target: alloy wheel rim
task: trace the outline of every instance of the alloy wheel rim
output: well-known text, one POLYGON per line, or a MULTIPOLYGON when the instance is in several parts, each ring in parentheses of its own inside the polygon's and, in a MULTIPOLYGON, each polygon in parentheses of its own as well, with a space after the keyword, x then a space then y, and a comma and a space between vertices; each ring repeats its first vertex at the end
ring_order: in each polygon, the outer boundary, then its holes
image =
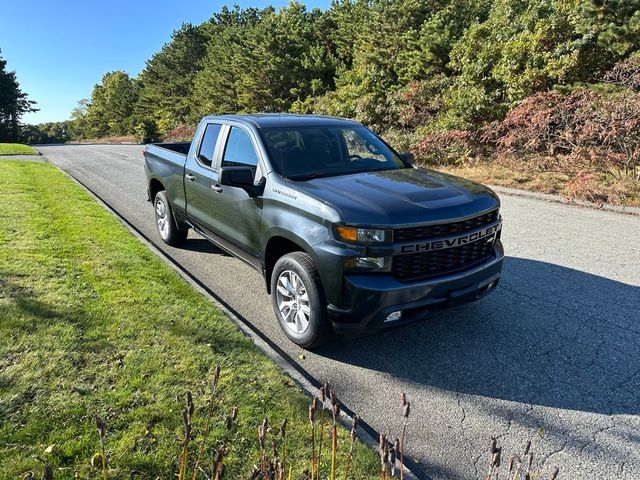
POLYGON ((278 308, 282 319, 286 328, 294 334, 299 335, 303 334, 309 328, 310 310, 310 304, 307 290, 301 278, 294 272, 290 270, 285 270, 279 276, 277 282, 276 292, 278 308))
POLYGON ((165 239, 167 238, 169 231, 169 224, 166 206, 162 200, 158 200, 156 203, 156 209, 155 207, 157 226, 159 231, 162 238, 165 239))

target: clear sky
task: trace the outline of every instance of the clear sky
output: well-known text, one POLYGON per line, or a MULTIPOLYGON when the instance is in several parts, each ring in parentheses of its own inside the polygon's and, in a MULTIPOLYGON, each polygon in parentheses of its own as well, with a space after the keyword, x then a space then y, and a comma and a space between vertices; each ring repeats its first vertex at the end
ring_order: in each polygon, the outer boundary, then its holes
MULTIPOLYGON (((288 0, 239 0, 227 2, 223 0, 54 0, 0 0, 0 49, 10 71, 15 70, 22 89, 36 102, 41 111, 23 116, 23 123, 36 123, 66 120, 79 99, 89 98, 93 87, 107 71, 124 70, 134 77, 144 68, 145 60, 169 41, 172 32, 186 22, 198 24, 208 19, 224 5, 236 3, 243 7, 263 7, 269 4, 278 7, 287 4, 288 0)), ((303 2, 309 7, 327 8, 331 0, 308 0, 303 2)))

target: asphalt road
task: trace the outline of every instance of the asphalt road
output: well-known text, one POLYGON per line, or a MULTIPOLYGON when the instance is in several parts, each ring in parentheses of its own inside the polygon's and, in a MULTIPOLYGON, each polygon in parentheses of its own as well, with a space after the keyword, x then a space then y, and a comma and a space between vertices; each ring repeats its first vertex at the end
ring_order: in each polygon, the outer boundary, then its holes
MULTIPOLYGON (((507 253, 503 279, 497 291, 478 302, 459 307, 430 320, 366 338, 339 341, 299 361, 300 349, 289 343, 278 328, 260 275, 238 260, 224 254, 193 233, 183 249, 164 247, 165 251, 269 337, 316 379, 331 381, 343 402, 379 431, 397 435, 401 425, 400 391, 406 391, 412 403, 407 449, 418 466, 417 475, 437 479, 477 479, 487 474, 489 438, 494 434, 503 448, 504 463, 530 439, 533 443, 534 465, 546 473, 557 464, 564 479, 640 478, 640 218, 512 196, 503 196, 503 240, 507 253)), ((160 241, 155 231, 152 206, 146 202, 142 146, 50 146, 39 148, 50 161, 87 185, 146 235, 160 241)))

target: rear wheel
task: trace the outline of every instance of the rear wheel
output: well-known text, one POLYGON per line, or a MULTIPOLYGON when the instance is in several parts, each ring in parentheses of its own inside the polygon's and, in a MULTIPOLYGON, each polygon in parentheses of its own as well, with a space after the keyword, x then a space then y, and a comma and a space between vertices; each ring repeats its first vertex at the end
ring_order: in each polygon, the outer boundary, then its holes
POLYGON ((304 252, 294 252, 281 257, 274 267, 271 278, 271 289, 274 312, 283 331, 290 340, 302 347, 311 349, 325 343, 329 338, 331 330, 327 316, 326 303, 318 272, 311 258, 304 252))
POLYGON ((158 232, 163 242, 171 246, 178 246, 186 240, 188 233, 188 229, 184 228, 179 228, 174 218, 172 210, 165 191, 161 191, 156 194, 154 201, 154 205, 156 225, 158 232))

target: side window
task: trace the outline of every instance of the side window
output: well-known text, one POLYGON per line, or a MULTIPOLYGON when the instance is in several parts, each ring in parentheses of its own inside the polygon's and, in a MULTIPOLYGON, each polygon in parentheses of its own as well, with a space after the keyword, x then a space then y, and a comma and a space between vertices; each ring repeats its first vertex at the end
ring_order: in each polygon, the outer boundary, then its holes
POLYGON ((257 168, 258 162, 258 158, 248 133, 240 128, 235 127, 231 127, 224 153, 222 162, 222 166, 249 166, 253 168, 254 172, 257 168))
POLYGON ((208 124, 206 127, 198 155, 198 160, 203 164, 210 167, 212 164, 216 144, 221 128, 221 124, 208 124))

